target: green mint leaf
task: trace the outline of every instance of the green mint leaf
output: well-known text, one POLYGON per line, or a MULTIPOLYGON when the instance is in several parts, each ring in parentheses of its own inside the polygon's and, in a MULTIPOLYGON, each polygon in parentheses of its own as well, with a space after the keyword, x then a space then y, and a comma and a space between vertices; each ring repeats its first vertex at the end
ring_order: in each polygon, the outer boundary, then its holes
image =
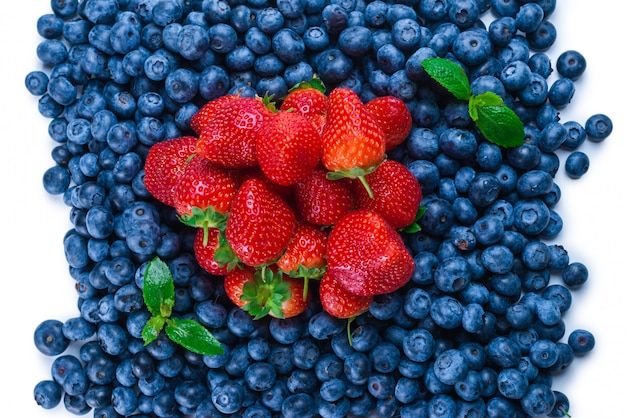
POLYGON ((469 100, 471 96, 471 90, 468 78, 462 67, 452 61, 438 57, 424 59, 421 64, 424 69, 431 77, 445 88, 456 98, 460 100, 469 100))
POLYGON ((142 330, 142 338, 144 341, 145 346, 150 343, 156 339, 163 328, 165 324, 165 319, 160 316, 152 316, 148 321, 142 330))
POLYGON ((491 142, 502 147, 515 147, 523 144, 524 140, 524 124, 514 112, 508 107, 502 104, 495 106, 475 106, 476 116, 475 123, 478 128, 485 138, 491 142))
POLYGON ((143 293, 144 301, 148 310, 155 316, 160 316, 167 318, 171 315, 171 311, 175 300, 173 278, 168 265, 156 256, 148 265, 144 276, 143 293))
POLYGON ((472 120, 476 122, 478 118, 478 112, 479 108, 487 106, 499 106, 503 104, 503 99, 495 93, 491 92, 485 92, 477 95, 473 95, 469 98, 468 109, 469 114, 472 120))
POLYGON ((193 352, 203 355, 216 355, 224 353, 224 349, 221 343, 203 326, 194 320, 188 319, 170 318, 167 322, 165 329, 166 335, 174 342, 193 352))

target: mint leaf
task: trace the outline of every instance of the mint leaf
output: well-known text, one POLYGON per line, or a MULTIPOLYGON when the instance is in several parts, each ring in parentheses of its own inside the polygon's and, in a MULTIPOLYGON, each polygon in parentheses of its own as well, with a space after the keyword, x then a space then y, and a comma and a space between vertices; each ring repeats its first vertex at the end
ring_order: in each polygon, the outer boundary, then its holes
POLYGON ((489 105, 485 106, 475 106, 476 116, 475 121, 476 125, 486 139, 493 143, 503 147, 515 147, 523 144, 525 135, 524 130, 524 125, 515 112, 503 104, 494 106, 489 105))
POLYGON ((165 324, 165 319, 160 316, 153 316, 148 320, 146 324, 142 330, 142 338, 144 341, 144 346, 150 343, 156 339, 163 328, 165 324))
POLYGON ((445 88, 456 98, 460 100, 469 100, 471 96, 471 87, 467 75, 461 66, 449 60, 438 57, 424 59, 421 64, 427 74, 445 88))
POLYGON ((171 318, 167 322, 165 329, 167 336, 174 342, 179 344, 189 350, 196 353, 204 355, 216 355, 224 353, 224 349, 220 342, 204 327, 194 320, 188 319, 171 318))
POLYGON ((174 286, 172 274, 167 264, 156 256, 148 265, 144 276, 143 293, 144 301, 148 310, 155 316, 161 316, 165 318, 170 317, 175 298, 174 293, 174 286))

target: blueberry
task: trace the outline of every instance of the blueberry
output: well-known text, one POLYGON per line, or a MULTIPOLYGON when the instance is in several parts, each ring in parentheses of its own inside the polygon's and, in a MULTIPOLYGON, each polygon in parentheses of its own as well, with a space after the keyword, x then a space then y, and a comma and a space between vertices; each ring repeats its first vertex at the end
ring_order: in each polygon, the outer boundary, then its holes
POLYGON ((391 32, 393 44, 403 52, 412 52, 416 50, 420 44, 421 38, 421 27, 415 18, 407 18, 398 19, 392 22, 391 32))
POLYGON ((563 270, 562 277, 565 284, 570 287, 575 288, 582 286, 588 279, 589 273, 587 267, 583 263, 577 262, 572 262, 563 270))
POLYGON ((469 66, 475 66, 480 64, 487 60, 492 51, 492 48, 488 33, 485 29, 469 29, 459 33, 452 46, 452 50, 457 59, 462 63, 469 66))
POLYGON ((349 75, 353 68, 353 64, 349 57, 348 57, 340 50, 336 48, 327 48, 315 60, 316 64, 315 68, 319 76, 325 83, 332 84, 338 83, 346 79, 349 75))
POLYGON ((568 50, 561 53, 556 60, 556 69, 560 75, 569 79, 574 80, 578 79, 583 74, 586 69, 586 59, 581 53, 575 50, 568 50))
POLYGON ((526 37, 529 41, 529 45, 535 50, 540 51, 544 51, 550 48, 554 43, 556 39, 557 33, 555 25, 549 20, 544 19, 540 23, 535 31, 530 32, 526 33, 526 37))
POLYGON ((613 127, 612 121, 607 115, 601 114, 594 114, 588 118, 585 122, 585 129, 588 139, 594 142, 601 142, 605 139, 611 134, 613 127))
POLYGON ((583 355, 588 353, 594 348, 595 344, 595 337, 590 331, 582 329, 576 329, 571 332, 568 337, 567 343, 572 349, 575 354, 579 355, 583 355))
POLYGON ((498 366, 505 368, 516 367, 521 357, 521 351, 519 345, 509 337, 499 336, 489 342, 486 347, 486 352, 488 359, 498 366))
POLYGON ((515 24, 517 29, 523 32, 532 32, 538 29, 541 22, 544 18, 544 11, 538 4, 534 3, 530 3, 521 5, 515 17, 515 24))
POLYGON ((312 418, 317 415, 317 409, 315 403, 315 399, 310 395, 306 393, 298 393, 286 397, 281 407, 281 412, 285 418, 312 418))
POLYGON ((549 413, 552 409, 556 401, 556 398, 551 388, 544 384, 538 383, 534 383, 529 386, 527 391, 520 400, 521 406, 526 414, 538 416, 549 413))
POLYGON ((577 179, 583 176, 588 171, 590 162, 589 158, 587 154, 581 151, 575 151, 567 156, 565 163, 565 172, 570 178, 577 179))

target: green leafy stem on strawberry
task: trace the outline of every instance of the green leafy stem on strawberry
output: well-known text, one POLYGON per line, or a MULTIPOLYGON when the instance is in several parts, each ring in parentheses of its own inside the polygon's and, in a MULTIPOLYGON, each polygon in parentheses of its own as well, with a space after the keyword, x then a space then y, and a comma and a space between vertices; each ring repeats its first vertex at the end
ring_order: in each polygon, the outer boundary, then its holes
POLYGON ((243 292, 240 299, 245 303, 242 309, 246 311, 255 319, 259 319, 266 316, 271 313, 275 318, 285 318, 282 307, 283 303, 289 300, 292 296, 290 289, 290 284, 282 280, 282 273, 273 271, 265 266, 255 271, 252 281, 246 282, 243 286, 243 292))
POLYGON ((216 211, 214 207, 210 206, 204 209, 195 206, 191 208, 191 214, 184 214, 179 216, 179 220, 184 224, 192 227, 201 228, 204 230, 204 234, 203 245, 207 246, 208 235, 209 237, 208 230, 211 228, 216 228, 223 232, 226 225, 226 222, 228 215, 216 211))

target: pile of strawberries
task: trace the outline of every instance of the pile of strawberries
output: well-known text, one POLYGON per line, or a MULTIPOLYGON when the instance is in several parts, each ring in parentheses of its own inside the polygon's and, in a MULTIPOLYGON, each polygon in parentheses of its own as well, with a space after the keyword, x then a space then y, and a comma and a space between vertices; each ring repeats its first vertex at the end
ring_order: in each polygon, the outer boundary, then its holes
POLYGON ((364 104, 351 89, 336 88, 327 95, 318 79, 292 88, 279 107, 267 98, 249 98, 232 95, 223 96, 204 105, 191 119, 191 127, 198 136, 185 136, 158 143, 150 149, 145 165, 145 186, 156 199, 175 208, 182 222, 197 228, 194 251, 199 264, 212 275, 224 276, 224 287, 231 300, 257 318, 269 315, 279 318, 295 316, 304 311, 312 297, 309 287, 311 279, 319 280, 319 297, 322 307, 331 315, 342 318, 352 318, 368 309, 375 295, 392 292, 407 283, 413 275, 414 262, 398 231, 414 226, 422 196, 419 182, 406 167, 395 161, 386 159, 386 152, 404 141, 413 127, 410 112, 402 101, 392 96, 381 97, 364 104))

